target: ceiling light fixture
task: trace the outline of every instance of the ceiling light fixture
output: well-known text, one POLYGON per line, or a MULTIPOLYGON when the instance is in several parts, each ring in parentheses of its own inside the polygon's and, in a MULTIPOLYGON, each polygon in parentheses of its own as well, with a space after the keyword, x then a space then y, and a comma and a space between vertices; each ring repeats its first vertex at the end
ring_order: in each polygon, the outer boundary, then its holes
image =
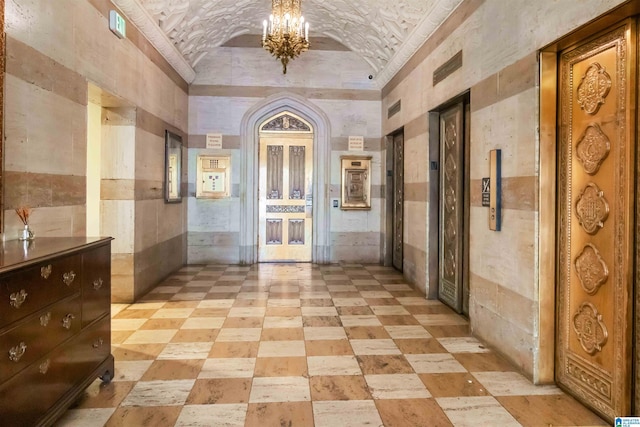
POLYGON ((309 25, 301 14, 301 0, 272 0, 272 13, 268 20, 263 20, 263 27, 262 46, 278 59, 282 61, 284 75, 287 71, 287 65, 290 59, 293 59, 305 51, 309 49, 308 37, 309 25))

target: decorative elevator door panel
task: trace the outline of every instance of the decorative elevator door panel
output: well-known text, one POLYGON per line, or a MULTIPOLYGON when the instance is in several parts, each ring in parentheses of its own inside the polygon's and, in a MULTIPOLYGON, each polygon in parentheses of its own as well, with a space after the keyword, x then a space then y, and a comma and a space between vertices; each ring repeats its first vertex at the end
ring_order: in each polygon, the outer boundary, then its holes
POLYGON ((605 34, 560 53, 558 167, 558 268, 556 304, 557 315, 556 348, 556 382, 584 403, 610 420, 616 416, 629 415, 631 410, 633 261, 635 118, 636 66, 635 43, 628 38, 635 33, 635 24, 628 20, 605 34))
POLYGON ((277 134, 268 134, 260 137, 259 168, 260 173, 259 196, 259 262, 281 261, 288 262, 311 262, 312 244, 312 171, 313 161, 312 136, 277 134))
POLYGON ((460 103, 440 113, 440 188, 439 253, 439 282, 438 295, 441 300, 458 312, 462 310, 464 247, 464 180, 465 176, 464 149, 464 104, 460 103))
POLYGON ((403 271, 403 237, 404 187, 404 137, 402 132, 393 136, 393 238, 392 261, 393 267, 400 271, 403 271))

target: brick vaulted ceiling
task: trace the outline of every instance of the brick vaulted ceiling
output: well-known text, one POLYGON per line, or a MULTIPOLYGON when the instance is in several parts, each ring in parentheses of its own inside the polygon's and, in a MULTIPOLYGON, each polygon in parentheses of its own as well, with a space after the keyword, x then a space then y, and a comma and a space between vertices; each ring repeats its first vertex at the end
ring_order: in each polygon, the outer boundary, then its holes
MULTIPOLYGON (((302 0, 302 13, 310 24, 311 40, 315 37, 327 37, 338 42, 359 55, 370 65, 380 87, 386 84, 428 37, 449 15, 462 0, 302 0)), ((271 0, 112 0, 146 36, 189 83, 195 78, 194 66, 213 48, 223 45, 235 37, 247 34, 255 34, 258 40, 262 30, 262 21, 270 14, 271 0)))

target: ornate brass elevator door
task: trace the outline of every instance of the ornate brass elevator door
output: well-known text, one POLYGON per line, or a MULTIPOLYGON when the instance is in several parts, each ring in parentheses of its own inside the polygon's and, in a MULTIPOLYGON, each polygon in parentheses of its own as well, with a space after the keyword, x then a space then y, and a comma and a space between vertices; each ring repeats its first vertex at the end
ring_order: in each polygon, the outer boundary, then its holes
POLYGON ((556 309, 556 382, 584 403, 610 420, 617 416, 630 415, 632 388, 632 321, 634 228, 635 126, 637 77, 636 71, 635 22, 629 20, 609 30, 604 34, 559 53, 558 214, 558 251, 556 309))
POLYGON ((466 235, 465 231, 466 219, 466 209, 465 180, 466 176, 465 155, 465 104, 461 102, 440 113, 440 189, 439 240, 439 280, 438 297, 458 312, 468 312, 468 287, 465 275, 466 261, 466 235))
POLYGON ((392 266, 401 272, 403 269, 403 234, 404 228, 403 224, 404 206, 404 136, 402 132, 393 136, 393 223, 392 254, 392 266))
POLYGON ((313 161, 312 136, 279 134, 261 135, 259 158, 260 165, 259 204, 259 262, 281 261, 286 262, 309 262, 312 258, 312 174, 313 161))

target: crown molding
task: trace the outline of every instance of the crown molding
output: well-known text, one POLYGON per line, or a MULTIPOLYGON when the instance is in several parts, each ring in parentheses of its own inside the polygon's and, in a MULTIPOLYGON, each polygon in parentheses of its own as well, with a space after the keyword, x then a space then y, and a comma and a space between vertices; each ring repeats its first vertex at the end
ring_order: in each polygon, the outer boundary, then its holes
POLYGON ((140 31, 185 81, 189 84, 194 81, 196 74, 193 69, 163 31, 162 31, 157 23, 144 7, 140 4, 138 0, 111 0, 121 11, 140 31))
POLYGON ((434 32, 448 17, 463 0, 434 0, 432 9, 425 16, 403 43, 400 48, 376 77, 375 81, 377 85, 381 90, 400 70, 434 32))

